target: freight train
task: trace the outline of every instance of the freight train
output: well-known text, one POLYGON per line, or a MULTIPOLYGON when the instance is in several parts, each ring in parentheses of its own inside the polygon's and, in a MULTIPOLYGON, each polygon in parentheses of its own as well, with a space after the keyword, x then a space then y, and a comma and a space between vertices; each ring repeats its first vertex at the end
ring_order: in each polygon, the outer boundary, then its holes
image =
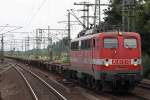
POLYGON ((54 63, 49 63, 36 60, 31 60, 16 58, 15 59, 20 61, 25 62, 36 67, 37 67, 61 74, 62 74, 67 78, 71 79, 76 80, 89 87, 99 91, 101 90, 104 91, 110 91, 116 92, 121 91, 126 92, 130 90, 133 90, 135 86, 139 83, 142 78, 143 68, 141 64, 141 41, 140 36, 138 33, 132 32, 99 32, 101 33, 93 34, 89 34, 81 36, 81 35, 77 38, 71 41, 70 59, 70 63, 69 65, 65 65, 54 63))

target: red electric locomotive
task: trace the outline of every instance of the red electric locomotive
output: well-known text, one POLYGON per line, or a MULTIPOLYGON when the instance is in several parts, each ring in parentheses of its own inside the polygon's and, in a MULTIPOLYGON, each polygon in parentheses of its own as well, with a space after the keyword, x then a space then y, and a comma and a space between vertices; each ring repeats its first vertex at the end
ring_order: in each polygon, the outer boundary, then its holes
POLYGON ((97 89, 101 89, 105 90, 109 88, 110 90, 110 87, 113 91, 128 90, 126 91, 133 89, 136 84, 141 80, 143 67, 141 65, 141 41, 140 36, 138 33, 130 32, 103 32, 101 33, 82 36, 71 41, 71 50, 70 54, 71 58, 71 65, 68 69, 70 73, 69 75, 73 78, 79 79, 84 83, 92 87, 97 89))

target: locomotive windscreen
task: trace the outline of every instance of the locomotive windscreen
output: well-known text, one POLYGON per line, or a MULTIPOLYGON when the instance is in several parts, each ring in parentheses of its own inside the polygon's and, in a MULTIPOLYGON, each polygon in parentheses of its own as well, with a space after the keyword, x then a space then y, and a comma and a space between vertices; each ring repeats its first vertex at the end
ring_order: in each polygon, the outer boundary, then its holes
POLYGON ((118 48, 118 40, 115 38, 105 38, 104 41, 104 48, 118 48))
POLYGON ((127 48, 137 48, 137 43, 136 39, 124 39, 124 47, 127 48))

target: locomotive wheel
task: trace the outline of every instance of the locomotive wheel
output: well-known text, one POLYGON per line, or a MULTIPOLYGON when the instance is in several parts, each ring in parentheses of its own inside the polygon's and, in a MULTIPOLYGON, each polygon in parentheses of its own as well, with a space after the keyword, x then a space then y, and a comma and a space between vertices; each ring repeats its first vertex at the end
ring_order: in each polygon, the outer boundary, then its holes
POLYGON ((75 80, 77 80, 77 76, 75 71, 71 71, 71 78, 75 80))
POLYGON ((103 88, 103 86, 99 80, 97 80, 95 86, 96 84, 95 89, 97 91, 101 91, 103 88))
POLYGON ((92 76, 88 76, 87 79, 87 83, 88 87, 93 88, 95 86, 95 82, 92 76))
POLYGON ((87 85, 87 77, 86 76, 82 74, 82 78, 79 79, 79 82, 82 84, 87 85))
POLYGON ((70 74, 68 69, 66 69, 64 73, 64 77, 67 79, 71 78, 70 77, 70 74))
POLYGON ((92 81, 91 85, 92 83, 92 88, 96 90, 96 82, 94 78, 93 77, 91 83, 92 81))
POLYGON ((61 67, 60 70, 60 74, 63 74, 64 72, 63 67, 61 67))
POLYGON ((74 79, 74 75, 73 71, 70 70, 69 72, 70 74, 70 79, 74 79))
POLYGON ((91 87, 91 78, 90 77, 86 77, 86 82, 88 87, 91 87))

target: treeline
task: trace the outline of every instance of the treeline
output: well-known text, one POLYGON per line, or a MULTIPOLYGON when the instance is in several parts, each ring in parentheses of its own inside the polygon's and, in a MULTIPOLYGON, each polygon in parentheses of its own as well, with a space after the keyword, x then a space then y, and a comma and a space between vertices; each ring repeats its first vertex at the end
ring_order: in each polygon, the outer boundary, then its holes
POLYGON ((64 37, 64 38, 58 41, 53 43, 52 46, 49 47, 52 49, 53 55, 54 56, 60 57, 68 53, 68 37, 64 37))

